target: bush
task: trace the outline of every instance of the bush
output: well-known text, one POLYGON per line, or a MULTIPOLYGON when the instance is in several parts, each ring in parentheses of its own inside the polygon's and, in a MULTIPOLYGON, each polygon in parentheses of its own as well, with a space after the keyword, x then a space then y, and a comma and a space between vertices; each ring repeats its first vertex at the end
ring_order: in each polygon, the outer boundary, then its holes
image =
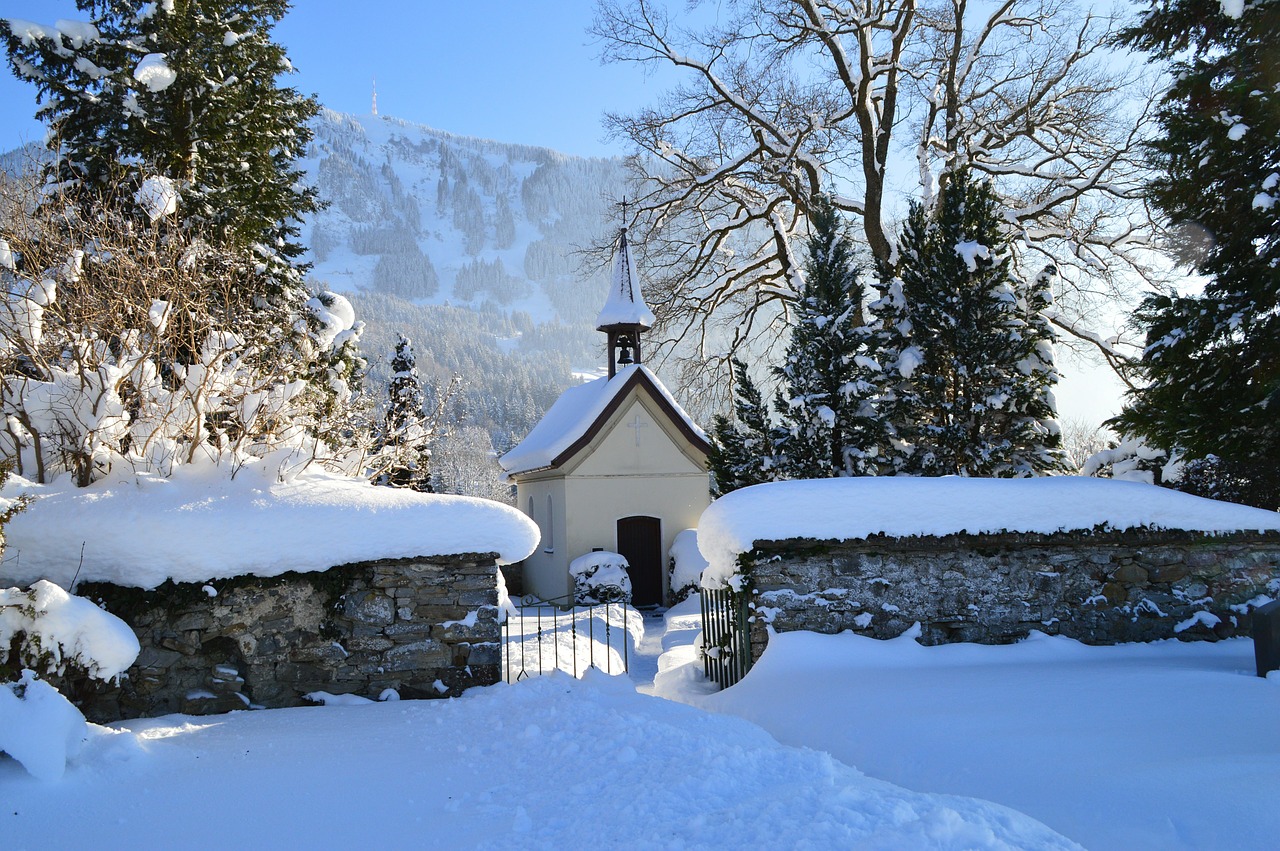
POLYGON ((632 587, 627 570, 629 566, 626 558, 616 553, 599 551, 592 552, 573 560, 568 568, 573 579, 575 604, 592 605, 617 602, 630 604, 632 597, 632 587))
POLYGON ((1181 476, 1173 486, 1178 490, 1198 496, 1247 505, 1274 511, 1280 510, 1280 465, 1260 461, 1252 463, 1233 462, 1212 455, 1186 462, 1181 476))
POLYGON ((37 668, 46 673, 64 674, 69 668, 101 680, 117 679, 135 660, 141 648, 133 631, 119 618, 43 579, 26 588, 0 589, 0 752, 7 752, 39 779, 57 779, 63 775, 67 758, 74 757, 87 733, 84 716, 55 687, 38 679, 37 668))

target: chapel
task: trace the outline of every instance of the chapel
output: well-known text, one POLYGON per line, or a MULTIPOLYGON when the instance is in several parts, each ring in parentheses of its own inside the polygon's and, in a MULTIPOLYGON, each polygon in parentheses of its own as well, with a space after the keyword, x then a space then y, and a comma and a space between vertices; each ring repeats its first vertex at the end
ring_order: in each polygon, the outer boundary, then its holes
POLYGON ((707 457, 710 447, 706 436, 642 360, 642 335, 655 321, 643 297, 624 226, 618 236, 609 291, 596 326, 607 338, 607 375, 565 391, 524 439, 498 461, 517 488, 517 504, 540 527, 541 543, 523 563, 523 590, 546 600, 567 602, 574 590, 568 567, 571 561, 594 550, 617 552, 627 558, 635 606, 661 605, 669 600, 668 554, 677 533, 696 526, 700 514, 710 502, 707 457))

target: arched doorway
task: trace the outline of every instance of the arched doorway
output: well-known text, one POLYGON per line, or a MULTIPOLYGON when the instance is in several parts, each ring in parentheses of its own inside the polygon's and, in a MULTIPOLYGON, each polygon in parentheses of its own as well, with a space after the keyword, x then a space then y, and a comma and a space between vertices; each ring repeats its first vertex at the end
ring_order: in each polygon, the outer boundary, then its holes
POLYGON ((660 605, 663 601, 663 569, 661 523, 660 518, 645 516, 632 516, 619 519, 617 523, 617 552, 627 558, 633 590, 633 605, 640 606, 660 605))

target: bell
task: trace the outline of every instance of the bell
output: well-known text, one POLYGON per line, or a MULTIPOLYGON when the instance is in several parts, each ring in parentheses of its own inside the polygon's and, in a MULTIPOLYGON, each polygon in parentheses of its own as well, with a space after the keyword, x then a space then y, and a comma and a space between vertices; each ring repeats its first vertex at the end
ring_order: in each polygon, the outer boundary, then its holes
POLYGON ((619 346, 620 350, 617 363, 621 365, 629 365, 633 363, 630 346, 626 342, 622 342, 619 346))

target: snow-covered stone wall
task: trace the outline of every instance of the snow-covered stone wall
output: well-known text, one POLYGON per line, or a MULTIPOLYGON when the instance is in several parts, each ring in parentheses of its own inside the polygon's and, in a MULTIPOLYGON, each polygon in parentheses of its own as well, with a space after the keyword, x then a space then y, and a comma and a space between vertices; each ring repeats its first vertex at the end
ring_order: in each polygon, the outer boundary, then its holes
POLYGON ((1006 533, 925 537, 872 536, 852 541, 789 540, 759 542, 738 561, 751 596, 753 653, 757 658, 767 642, 767 624, 777 631, 806 630, 831 634, 849 630, 879 638, 893 638, 920 622, 922 642, 929 644, 953 642, 1006 643, 1036 630, 1098 644, 1173 638, 1208 640, 1250 634, 1250 612, 1280 595, 1280 532, 1247 532, 1210 535, 1194 532, 1130 530, 1087 533, 1006 533))
POLYGON ((205 714, 258 707, 273 708, 308 704, 308 694, 357 695, 368 698, 430 698, 454 696, 471 686, 497 683, 500 663, 496 553, 361 562, 318 572, 292 572, 268 578, 245 576, 194 583, 166 583, 151 591, 103 583, 83 583, 77 591, 128 622, 135 632, 143 649, 118 686, 84 681, 59 683, 91 720, 99 722, 172 713, 205 714))

